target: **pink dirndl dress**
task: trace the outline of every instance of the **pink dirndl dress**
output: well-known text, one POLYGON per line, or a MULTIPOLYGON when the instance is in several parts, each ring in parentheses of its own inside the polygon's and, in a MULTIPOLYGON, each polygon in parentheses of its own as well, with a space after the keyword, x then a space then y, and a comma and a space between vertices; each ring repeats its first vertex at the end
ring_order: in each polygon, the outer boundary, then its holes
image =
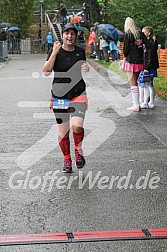
POLYGON ((125 60, 124 71, 127 72, 139 72, 144 70, 144 64, 140 64, 130 63, 126 61, 125 60))

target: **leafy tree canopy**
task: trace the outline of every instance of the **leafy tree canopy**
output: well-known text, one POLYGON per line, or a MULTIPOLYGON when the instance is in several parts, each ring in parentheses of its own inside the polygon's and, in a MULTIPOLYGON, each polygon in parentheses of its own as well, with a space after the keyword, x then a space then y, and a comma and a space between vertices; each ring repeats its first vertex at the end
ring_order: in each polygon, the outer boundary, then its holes
POLYGON ((0 22, 8 22, 15 26, 16 26, 20 27, 22 31, 22 35, 26 35, 28 29, 30 24, 31 24, 33 12, 33 8, 34 0, 0 0, 0 22))
POLYGON ((110 14, 108 17, 108 21, 118 28, 118 29, 123 30, 124 28, 124 24, 126 17, 130 16, 130 17, 134 19, 136 24, 139 28, 141 28, 145 26, 149 26, 153 27, 155 33, 157 36, 159 44, 160 43, 164 46, 165 37, 166 33, 165 31, 167 27, 167 22, 166 24, 167 17, 166 13, 167 7, 167 1, 163 0, 153 0, 155 1, 150 0, 144 1, 146 0, 122 0, 120 1, 116 0, 109 0, 108 5, 110 10, 110 14))

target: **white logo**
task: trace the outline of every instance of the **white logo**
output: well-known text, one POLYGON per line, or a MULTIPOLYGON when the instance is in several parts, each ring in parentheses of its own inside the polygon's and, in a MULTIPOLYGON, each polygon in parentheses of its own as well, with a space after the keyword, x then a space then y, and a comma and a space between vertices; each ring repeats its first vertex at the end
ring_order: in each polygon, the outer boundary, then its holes
POLYGON ((101 190, 106 189, 112 190, 113 189, 125 190, 128 189, 133 190, 131 189, 143 190, 148 188, 154 190, 158 188, 160 179, 159 175, 154 173, 151 174, 151 170, 147 170, 146 175, 139 177, 132 185, 131 179, 133 170, 129 170, 127 174, 121 177, 122 176, 109 175, 111 176, 102 176, 102 171, 99 171, 95 174, 91 171, 88 172, 86 176, 82 171, 79 171, 78 175, 75 176, 71 175, 70 177, 59 174, 62 174, 60 170, 46 172, 44 176, 41 177, 38 175, 31 177, 31 170, 26 171, 19 171, 15 172, 10 176, 9 181, 9 187, 14 190, 23 189, 29 189, 34 190, 40 187, 40 192, 42 193, 47 191, 51 192, 52 188, 60 189, 70 189, 73 183, 78 184, 78 189, 82 189, 86 186, 90 190, 96 187, 101 190))

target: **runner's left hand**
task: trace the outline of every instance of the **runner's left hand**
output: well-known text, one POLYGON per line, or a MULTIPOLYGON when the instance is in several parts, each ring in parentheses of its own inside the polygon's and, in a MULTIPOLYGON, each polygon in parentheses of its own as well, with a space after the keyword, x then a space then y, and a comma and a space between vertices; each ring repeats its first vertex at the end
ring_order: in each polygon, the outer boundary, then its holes
POLYGON ((81 66, 81 70, 84 72, 88 72, 89 70, 88 64, 87 63, 83 63, 81 66))

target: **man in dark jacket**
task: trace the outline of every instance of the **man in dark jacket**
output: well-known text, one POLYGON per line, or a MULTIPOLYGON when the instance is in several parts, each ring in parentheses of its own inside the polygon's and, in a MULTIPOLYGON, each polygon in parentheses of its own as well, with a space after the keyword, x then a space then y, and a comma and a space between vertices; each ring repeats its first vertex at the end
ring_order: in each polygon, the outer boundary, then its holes
POLYGON ((0 41, 6 41, 7 37, 6 38, 6 33, 3 29, 0 34, 0 41))
POLYGON ((60 5, 60 9, 61 21, 63 27, 67 22, 67 11, 63 3, 61 3, 60 5))

